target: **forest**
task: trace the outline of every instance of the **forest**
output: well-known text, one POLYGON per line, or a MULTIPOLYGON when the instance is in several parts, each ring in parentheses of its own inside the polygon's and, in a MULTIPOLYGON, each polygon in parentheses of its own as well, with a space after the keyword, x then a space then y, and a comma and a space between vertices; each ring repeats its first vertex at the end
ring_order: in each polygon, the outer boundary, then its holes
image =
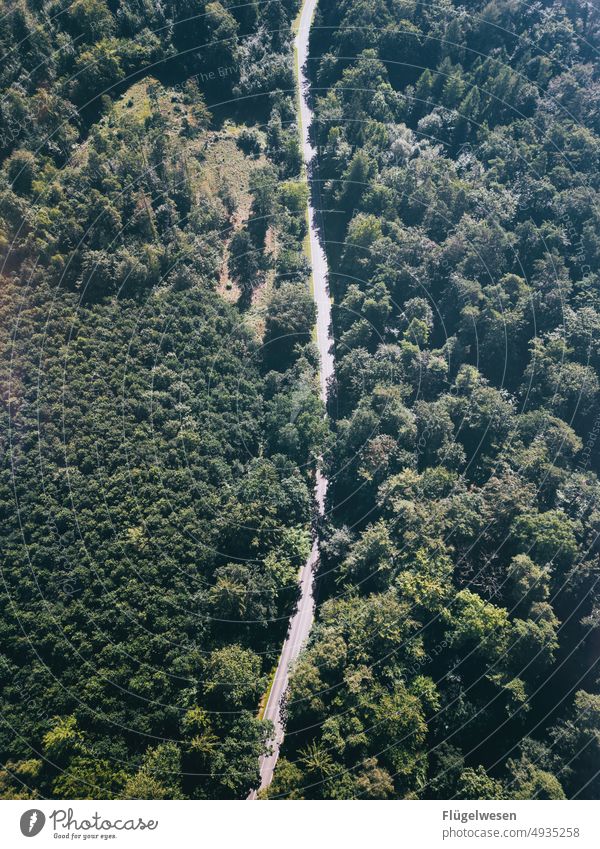
POLYGON ((285 701, 285 739, 272 784, 259 795, 271 799, 590 799, 600 798, 600 382, 600 13, 586 1, 318 0, 309 60, 317 161, 308 177, 328 258, 336 369, 325 411, 319 399, 306 213, 293 66, 292 32, 299 0, 241 4, 184 0, 7 0, 0 21, 0 658, 0 799, 244 799, 259 783, 259 757, 268 751, 272 728, 262 712, 298 593, 297 578, 316 531, 320 548, 315 621, 308 645, 293 669, 285 701), (314 468, 321 457, 329 483, 325 517, 315 514, 314 468))
POLYGON ((257 782, 258 760, 272 731, 260 708, 297 595, 296 576, 310 549, 313 463, 327 432, 316 388, 316 360, 311 335, 314 316, 304 252, 306 188, 298 179, 300 161, 291 88, 290 20, 295 7, 277 3, 229 11, 220 4, 79 1, 41 3, 15 2, 0 23, 1 70, 0 321, 2 583, 0 587, 0 797, 5 798, 243 799, 257 782))
POLYGON ((585 2, 445 2, 433 5, 409 0, 320 0, 312 34, 310 67, 316 118, 314 132, 319 161, 312 180, 321 200, 334 306, 336 377, 329 396, 334 439, 328 450, 329 504, 322 526, 317 620, 308 649, 294 671, 287 700, 287 735, 269 797, 335 799, 596 799, 600 796, 599 578, 600 288, 599 282, 600 22, 597 9, 585 2))

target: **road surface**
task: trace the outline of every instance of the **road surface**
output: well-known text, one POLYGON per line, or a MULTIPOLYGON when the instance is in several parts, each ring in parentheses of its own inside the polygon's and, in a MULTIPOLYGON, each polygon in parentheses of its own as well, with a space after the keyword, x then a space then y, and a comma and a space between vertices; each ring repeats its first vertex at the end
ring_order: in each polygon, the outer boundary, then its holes
MULTIPOLYGON (((259 764, 261 779, 260 789, 267 787, 271 782, 284 734, 281 718, 281 703, 287 687, 290 666, 298 657, 309 635, 314 617, 313 581, 318 559, 318 543, 314 538, 310 555, 300 574, 299 580, 301 593, 296 613, 291 618, 287 636, 283 646, 264 714, 264 719, 270 719, 274 723, 275 733, 272 742, 272 754, 261 758, 259 764)), ((331 315, 327 276, 327 261, 319 236, 319 183, 314 181, 312 196, 308 203, 309 230, 314 300, 317 308, 316 339, 320 357, 319 381, 321 398, 325 403, 328 380, 333 373, 332 339, 330 335, 331 315)), ((305 73, 310 27, 318 0, 305 0, 301 12, 298 30, 295 40, 296 56, 296 78, 299 88, 302 153, 308 179, 312 175, 315 152, 309 140, 309 130, 313 117, 307 98, 309 85, 305 73)), ((323 515, 327 481, 317 468, 315 496, 319 512, 323 515)), ((252 791, 248 799, 256 799, 256 791, 252 791)))

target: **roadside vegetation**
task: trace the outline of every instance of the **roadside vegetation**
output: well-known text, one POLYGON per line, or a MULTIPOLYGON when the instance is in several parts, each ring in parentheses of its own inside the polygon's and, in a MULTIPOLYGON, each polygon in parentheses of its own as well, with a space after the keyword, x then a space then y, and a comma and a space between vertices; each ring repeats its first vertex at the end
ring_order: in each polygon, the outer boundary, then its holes
POLYGON ((297 598, 297 573, 310 550, 313 468, 326 434, 316 386, 316 358, 311 338, 314 314, 302 244, 306 228, 291 80, 290 22, 297 5, 277 3, 228 10, 218 2, 148 4, 78 0, 74 4, 17 2, 4 12, 0 26, 0 52, 8 57, 0 72, 0 322, 1 447, 0 722, 0 794, 4 798, 244 798, 258 780, 258 763, 271 729, 257 714, 297 598))
POLYGON ((308 649, 294 669, 286 706, 288 721, 284 747, 269 797, 348 799, 353 798, 528 799, 599 798, 600 717, 598 658, 600 339, 599 85, 600 19, 586 2, 434 4, 321 0, 313 32, 311 68, 316 114, 315 131, 333 295, 337 377, 329 398, 335 438, 327 455, 328 505, 322 528, 317 620, 308 649))

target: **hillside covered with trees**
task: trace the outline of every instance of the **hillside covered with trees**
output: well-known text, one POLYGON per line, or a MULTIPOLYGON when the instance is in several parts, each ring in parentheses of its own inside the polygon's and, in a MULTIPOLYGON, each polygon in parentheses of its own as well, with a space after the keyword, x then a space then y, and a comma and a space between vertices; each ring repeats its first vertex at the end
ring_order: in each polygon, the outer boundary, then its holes
POLYGON ((596 7, 585 2, 420 3, 409 0, 321 0, 313 31, 311 58, 319 168, 312 176, 325 210, 323 228, 335 301, 336 375, 330 402, 335 437, 328 455, 329 501, 322 532, 318 616, 309 648, 295 669, 287 698, 287 739, 268 795, 273 798, 348 798, 527 799, 598 798, 600 751, 599 631, 600 434, 600 182, 600 21, 596 7))
POLYGON ((297 179, 300 165, 292 96, 291 29, 295 3, 238 6, 230 11, 220 3, 38 2, 20 0, 4 10, 0 26, 0 244, 1 532, 0 637, 0 795, 4 798, 244 798, 257 781, 258 763, 271 730, 259 711, 295 603, 297 574, 310 549, 312 469, 326 434, 316 387, 316 360, 310 335, 314 319, 304 252, 306 190, 297 179))
POLYGON ((261 712, 298 592, 296 576, 310 549, 315 458, 323 454, 329 484, 326 516, 318 522, 321 558, 316 584, 317 615, 309 645, 293 671, 285 705, 286 735, 269 798, 565 799, 599 797, 600 451, 600 17, 587 2, 320 0, 312 32, 311 71, 318 167, 310 175, 330 268, 336 372, 329 396, 330 434, 318 398, 306 234, 306 189, 301 179, 291 43, 297 0, 245 4, 100 0, 10 0, 0 20, 0 438, 0 797, 7 798, 243 799, 258 783, 258 761, 272 733, 261 712))

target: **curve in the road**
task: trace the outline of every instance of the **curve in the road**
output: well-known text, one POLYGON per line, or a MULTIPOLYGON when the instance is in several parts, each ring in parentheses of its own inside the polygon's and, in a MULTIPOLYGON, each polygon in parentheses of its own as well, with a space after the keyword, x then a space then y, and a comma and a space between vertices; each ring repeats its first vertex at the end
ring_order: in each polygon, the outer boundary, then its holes
MULTIPOLYGON (((261 757, 259 764, 261 780, 259 790, 268 786, 271 782, 284 734, 284 727, 281 714, 282 701, 287 687, 290 666, 298 657, 309 636, 314 616, 313 582, 318 559, 318 545, 315 537, 310 555, 300 574, 300 596, 296 612, 291 619, 263 716, 273 722, 274 734, 271 744, 271 754, 261 757)), ((321 399, 326 402, 328 382, 333 373, 334 365, 332 350, 330 301, 327 277, 327 260, 319 235, 318 211, 315 207, 313 193, 309 193, 308 210, 310 246, 314 300, 317 308, 316 339, 320 357, 319 380, 321 399)), ((309 84, 306 74, 310 29, 318 0, 305 0, 301 10, 298 28, 295 38, 296 78, 300 107, 300 127, 303 159, 306 178, 313 172, 316 152, 310 143, 310 128, 313 118, 309 100, 309 84)), ((323 515, 327 483, 326 479, 317 467, 315 495, 319 513, 323 515)), ((250 794, 249 799, 256 799, 257 790, 250 794)))

